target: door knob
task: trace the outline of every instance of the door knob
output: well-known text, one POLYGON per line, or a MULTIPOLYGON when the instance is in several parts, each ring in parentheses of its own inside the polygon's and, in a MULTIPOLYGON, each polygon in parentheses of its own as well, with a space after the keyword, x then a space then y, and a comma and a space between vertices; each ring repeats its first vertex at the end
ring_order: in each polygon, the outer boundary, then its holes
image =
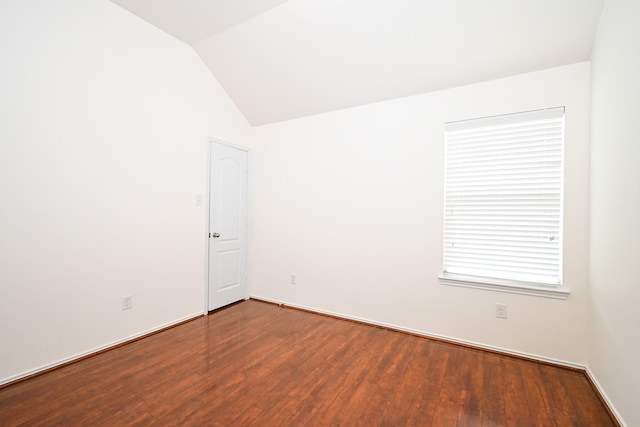
POLYGON ((219 238, 220 236, 220 234, 218 233, 213 232, 211 237, 215 238, 219 238))

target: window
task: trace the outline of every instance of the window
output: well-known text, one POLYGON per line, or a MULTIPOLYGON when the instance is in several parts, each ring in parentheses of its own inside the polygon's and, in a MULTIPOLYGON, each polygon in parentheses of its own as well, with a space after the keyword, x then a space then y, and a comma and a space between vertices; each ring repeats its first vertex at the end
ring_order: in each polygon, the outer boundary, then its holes
POLYGON ((562 195, 564 124, 564 107, 448 123, 445 126, 446 159, 444 233, 444 271, 440 279, 443 284, 474 287, 566 299, 568 292, 562 289, 562 195))

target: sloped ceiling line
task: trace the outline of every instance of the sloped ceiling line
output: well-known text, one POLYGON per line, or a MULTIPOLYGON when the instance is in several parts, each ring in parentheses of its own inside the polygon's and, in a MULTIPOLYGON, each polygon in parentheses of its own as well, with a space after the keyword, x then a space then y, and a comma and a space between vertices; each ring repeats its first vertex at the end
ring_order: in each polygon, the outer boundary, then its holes
POLYGON ((463 85, 588 60, 595 35, 604 0, 406 0, 136 0, 111 0, 145 20, 193 46, 248 120, 255 126, 343 108, 463 85))

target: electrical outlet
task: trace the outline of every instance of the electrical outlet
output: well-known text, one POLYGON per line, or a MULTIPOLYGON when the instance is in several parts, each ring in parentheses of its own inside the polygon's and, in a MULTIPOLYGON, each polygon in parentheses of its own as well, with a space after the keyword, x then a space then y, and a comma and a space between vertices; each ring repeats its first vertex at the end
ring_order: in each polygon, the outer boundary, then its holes
POLYGON ((507 305, 505 304, 497 303, 496 306, 496 317, 499 318, 503 319, 507 319, 507 305))
POLYGON ((290 273, 290 284, 296 284, 297 282, 297 275, 294 273, 290 273))
POLYGON ((132 308, 132 296, 130 295, 124 295, 121 300, 122 310, 128 310, 132 308))

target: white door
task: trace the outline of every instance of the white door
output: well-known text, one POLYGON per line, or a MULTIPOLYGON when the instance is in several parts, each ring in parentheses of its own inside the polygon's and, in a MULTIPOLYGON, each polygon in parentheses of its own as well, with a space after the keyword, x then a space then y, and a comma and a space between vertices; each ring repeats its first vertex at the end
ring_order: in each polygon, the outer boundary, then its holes
POLYGON ((213 310, 237 301, 247 298, 246 268, 247 212, 248 153, 244 150, 220 143, 211 141, 211 154, 209 235, 208 309, 213 310))

